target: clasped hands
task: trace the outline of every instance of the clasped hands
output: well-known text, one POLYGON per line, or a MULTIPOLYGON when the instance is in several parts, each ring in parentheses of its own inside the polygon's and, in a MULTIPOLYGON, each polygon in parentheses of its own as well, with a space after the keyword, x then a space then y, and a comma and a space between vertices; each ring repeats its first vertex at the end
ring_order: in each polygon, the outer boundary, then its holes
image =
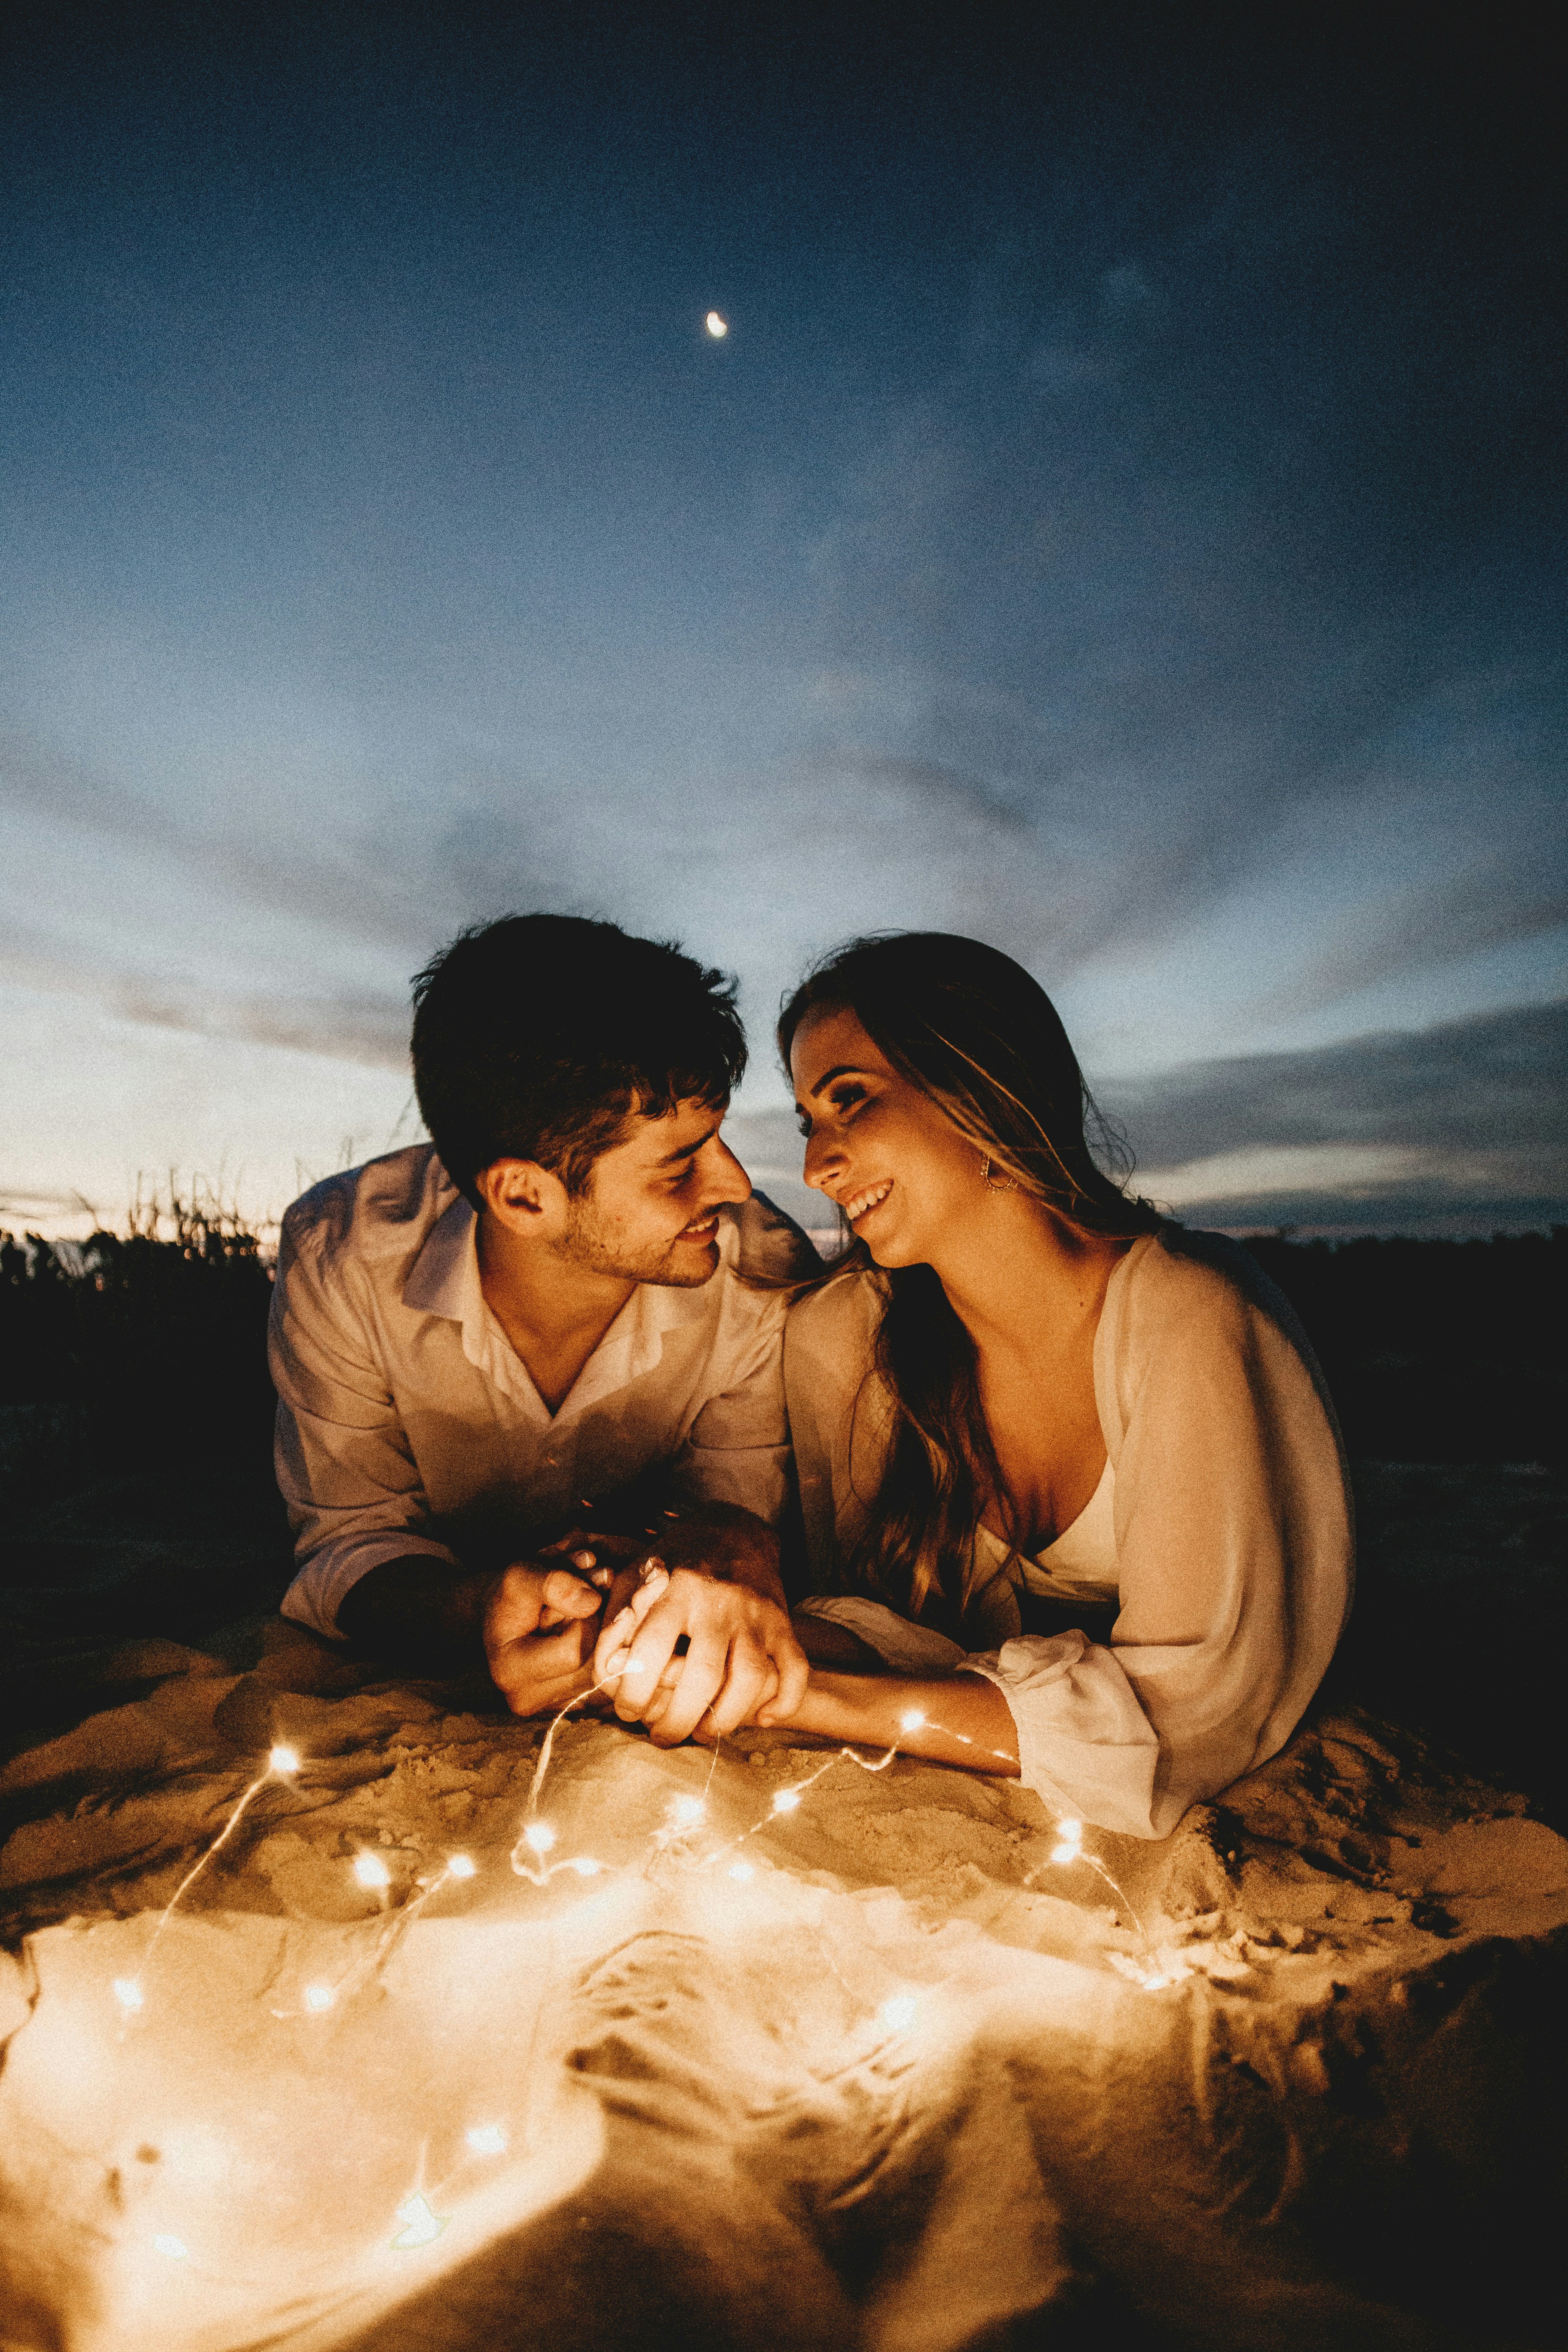
POLYGON ((783 1602, 746 1581, 714 1573, 705 1555, 713 1548, 700 1521, 673 1525, 657 1552, 628 1538, 575 1529, 529 1560, 514 1563, 498 1577, 486 1602, 482 1633, 491 1676, 514 1713, 526 1716, 557 1711, 577 1697, 626 1721, 641 1720, 660 1747, 724 1736, 743 1725, 786 1721, 805 1695, 809 1669, 783 1602))

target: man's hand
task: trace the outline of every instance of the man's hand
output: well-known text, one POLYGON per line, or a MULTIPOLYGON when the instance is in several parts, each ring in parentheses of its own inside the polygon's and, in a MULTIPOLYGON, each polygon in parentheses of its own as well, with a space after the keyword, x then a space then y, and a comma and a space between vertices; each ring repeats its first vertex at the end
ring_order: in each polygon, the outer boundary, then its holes
POLYGON ((586 1664, 605 1606, 614 1614, 637 1588, 637 1577, 626 1561, 646 1557, 646 1548, 621 1537, 579 1528, 499 1573, 468 1570, 417 1553, 372 1568, 351 1590, 338 1610, 338 1630, 358 1647, 425 1675, 471 1672, 481 1651, 493 1681, 515 1713, 529 1715, 559 1708, 593 1687, 586 1664))
POLYGON ((655 1745, 677 1745, 700 1728, 701 1737, 723 1736, 751 1719, 764 1704, 773 1721, 787 1720, 805 1694, 809 1668, 781 1602, 746 1584, 726 1582, 691 1569, 668 1570, 651 1560, 637 1591, 624 1608, 609 1610, 595 1652, 592 1678, 614 1684, 616 1713, 624 1720, 643 1720, 655 1745))
MULTIPOLYGON (((495 1580, 485 1604, 480 1628, 490 1675, 513 1713, 525 1716, 557 1711, 577 1696, 587 1700, 600 1676, 589 1662, 603 1618, 621 1612, 644 1586, 647 1546, 626 1537, 578 1526, 530 1559, 514 1563, 495 1580)), ((592 1712, 608 1711, 608 1697, 588 1702, 592 1712)))

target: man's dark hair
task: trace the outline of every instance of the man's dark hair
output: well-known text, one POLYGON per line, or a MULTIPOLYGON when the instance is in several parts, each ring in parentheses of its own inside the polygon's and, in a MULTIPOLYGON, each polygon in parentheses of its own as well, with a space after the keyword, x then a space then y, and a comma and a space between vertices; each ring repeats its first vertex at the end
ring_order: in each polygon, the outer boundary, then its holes
POLYGON ((475 1177, 500 1158, 527 1159, 552 1171, 574 1196, 586 1191, 594 1160, 618 1139, 631 1115, 665 1116, 684 1097, 722 1108, 743 1074, 747 1051, 731 979, 686 955, 676 943, 637 939, 607 921, 539 913, 511 916, 465 929, 414 981, 413 1065, 416 1099, 439 1158, 465 1196, 478 1208, 475 1177))

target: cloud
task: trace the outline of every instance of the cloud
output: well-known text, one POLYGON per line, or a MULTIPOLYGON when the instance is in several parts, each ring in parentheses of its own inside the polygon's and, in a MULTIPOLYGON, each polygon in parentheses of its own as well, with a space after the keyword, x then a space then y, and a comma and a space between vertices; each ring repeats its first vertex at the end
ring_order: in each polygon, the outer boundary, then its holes
POLYGON ((1469 860, 1459 871, 1342 919, 1305 972, 1267 1003, 1274 1015, 1331 1002, 1413 968, 1432 969, 1568 924, 1568 881, 1562 878, 1568 824, 1561 811, 1539 827, 1531 848, 1491 849, 1469 860))
POLYGON ((315 830, 292 841, 268 827, 271 846, 264 847, 256 780, 207 778, 204 799, 234 809, 230 823, 215 831, 181 798, 160 801, 65 755, 37 738, 14 732, 0 740, 0 807, 39 815, 146 850, 167 852, 187 872, 255 906, 329 922, 335 930, 384 943, 405 944, 417 929, 418 907, 408 899, 395 877, 362 842, 337 811, 338 838, 322 820, 322 795, 314 793, 315 830))
POLYGON ((1535 1150, 1568 1146, 1568 999, 1550 1003, 1514 1007, 1415 1032, 1368 1036, 1307 1052, 1237 1057, 1195 1064, 1147 1080, 1110 1082, 1097 1091, 1104 1108, 1123 1125, 1142 1165, 1172 1167, 1245 1149, 1352 1144, 1459 1152, 1535 1150))
POLYGON ((405 1003, 368 993, 242 993, 217 984, 116 965, 104 955, 68 954, 42 935, 25 935, 13 927, 0 944, 0 979, 56 993, 89 999, 112 1017, 150 1027, 237 1039, 372 1066, 404 1070, 407 1068, 409 1013, 405 1003))
MULTIPOLYGON (((1199 188, 1113 257, 1068 236, 975 271, 986 331, 950 344, 844 483, 812 552, 813 616, 825 666, 854 672, 863 690, 836 713, 839 751, 870 743, 973 777, 1037 835, 1042 857, 1085 868, 1075 923, 1058 926, 1047 976, 1191 929, 1228 895, 1272 883, 1288 859, 1311 860, 1305 892, 1326 909, 1361 898, 1360 937, 1326 942, 1298 993, 1311 1003, 1531 934, 1552 919, 1563 864, 1553 746, 1563 672, 1541 534, 1480 526, 1456 484, 1444 502, 1394 449, 1411 386, 1382 312, 1357 312, 1313 342, 1294 317, 1289 364, 1263 329, 1286 254, 1309 271, 1303 301, 1362 266, 1353 212, 1306 208, 1299 158, 1258 154, 1206 218, 1199 188), (1274 243, 1251 243, 1264 217, 1274 243)), ((1513 446, 1509 418, 1498 417, 1496 446, 1513 446)))
POLYGON ((1417 1032, 1363 1037, 1307 1053, 1241 1057, 1193 1065, 1141 1083, 1117 1082, 1098 1089, 1102 1106, 1122 1129, 1139 1162, 1136 1184, 1193 1221, 1235 1225, 1291 1223, 1321 1228, 1415 1231, 1535 1224, 1568 1218, 1568 1000, 1502 1011, 1417 1032))

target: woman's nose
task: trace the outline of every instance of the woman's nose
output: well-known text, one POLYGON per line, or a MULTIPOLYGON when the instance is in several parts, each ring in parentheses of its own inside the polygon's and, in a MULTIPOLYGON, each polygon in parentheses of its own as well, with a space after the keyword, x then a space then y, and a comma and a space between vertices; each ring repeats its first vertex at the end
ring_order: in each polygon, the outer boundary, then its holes
POLYGON ((836 1142, 815 1130, 806 1139, 803 1180, 807 1185, 818 1189, 826 1189, 837 1173, 841 1172, 846 1163, 846 1155, 836 1142))

